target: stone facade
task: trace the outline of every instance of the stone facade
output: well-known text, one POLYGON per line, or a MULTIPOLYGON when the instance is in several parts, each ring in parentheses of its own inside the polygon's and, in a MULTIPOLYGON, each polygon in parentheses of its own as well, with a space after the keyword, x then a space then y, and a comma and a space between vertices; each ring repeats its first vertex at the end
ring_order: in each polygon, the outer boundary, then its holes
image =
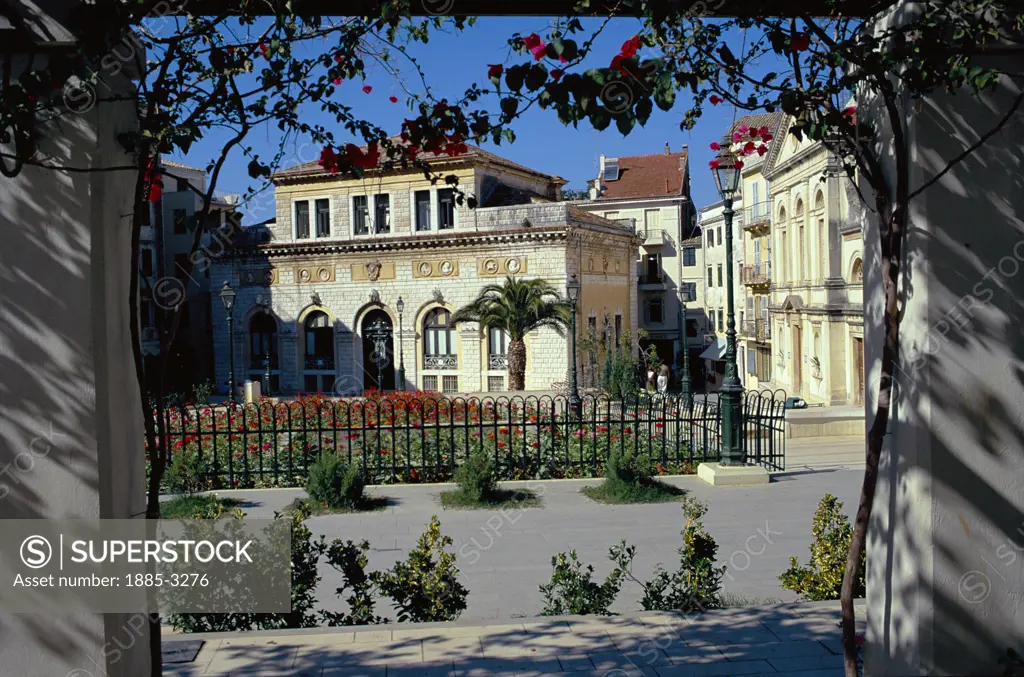
MULTIPOLYGON (((345 180, 329 175, 297 178, 287 173, 276 177, 277 220, 248 243, 240 244, 213 266, 210 285, 217 290, 227 281, 238 291, 231 340, 227 335, 225 309, 214 304, 216 369, 219 384, 228 381, 230 344, 234 353, 236 385, 246 378, 260 379, 265 370, 266 334, 272 356, 272 390, 283 393, 318 391, 340 395, 359 393, 383 383, 385 388, 395 387, 399 367, 404 363, 405 387, 458 393, 505 390, 508 386, 503 341, 472 323, 436 328, 433 321, 471 302, 486 284, 501 284, 507 276, 547 280, 564 296, 569 275, 578 275, 582 285, 578 314, 580 332, 592 316, 611 327, 636 328, 633 297, 637 240, 631 230, 562 202, 538 198, 532 203, 477 207, 455 206, 451 227, 441 228, 444 191, 415 173, 388 173, 371 180, 345 180), (367 235, 355 232, 355 196, 389 195, 388 232, 378 232, 371 217, 367 235), (295 218, 320 199, 330 205, 329 235, 316 236, 313 218, 308 238, 295 218), (264 330, 256 319, 267 312, 272 318, 272 334, 264 330), (414 206, 418 193, 424 207, 418 220, 414 206), (429 191, 430 218, 424 220, 429 191), (376 332, 385 332, 378 349, 376 332)), ((482 189, 494 192, 496 183, 541 196, 558 194, 557 178, 471 157, 453 169, 467 195, 482 189)), ((548 328, 527 335, 527 390, 546 390, 567 379, 570 357, 568 340, 548 328)))

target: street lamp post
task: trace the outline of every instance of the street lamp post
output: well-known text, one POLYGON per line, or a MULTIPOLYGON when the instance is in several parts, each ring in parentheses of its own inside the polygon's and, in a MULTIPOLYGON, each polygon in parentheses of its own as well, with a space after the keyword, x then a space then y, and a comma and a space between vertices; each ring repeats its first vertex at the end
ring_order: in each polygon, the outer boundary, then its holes
POLYGON ((236 297, 236 293, 230 285, 226 279, 219 295, 227 314, 228 341, 229 353, 229 377, 228 381, 230 402, 233 404, 235 399, 234 362, 233 327, 233 311, 236 297))
POLYGON ((403 342, 404 334, 403 323, 404 301, 400 296, 396 303, 399 320, 399 332, 398 339, 400 360, 398 372, 398 382, 397 386, 399 391, 404 391, 405 387, 404 347, 403 342))
MULTIPOLYGON (((262 392, 264 396, 269 397, 271 392, 272 368, 272 362, 271 343, 269 339, 267 342, 265 353, 262 359, 264 370, 262 381, 262 392)), ((256 304, 262 308, 265 313, 269 315, 270 303, 267 299, 266 301, 261 294, 256 300, 256 304)))
POLYGON ((387 340, 392 333, 382 319, 378 319, 371 326, 367 332, 367 336, 374 342, 374 355, 378 373, 377 387, 379 391, 384 391, 383 376, 383 370, 387 362, 387 340))
POLYGON ((581 406, 581 400, 578 389, 576 369, 577 365, 576 328, 576 319, 577 307, 581 286, 575 274, 573 274, 566 286, 567 294, 571 310, 571 339, 572 343, 571 356, 572 360, 571 379, 571 387, 568 405, 574 417, 579 418, 581 406))
POLYGON ((736 358, 736 336, 734 306, 732 237, 733 209, 733 200, 739 191, 740 171, 743 165, 729 155, 719 156, 718 164, 713 171, 717 188, 723 200, 726 250, 727 326, 726 337, 727 343, 723 384, 719 392, 722 415, 722 443, 721 466, 743 465, 745 461, 741 444, 741 411, 743 388, 739 379, 736 358))

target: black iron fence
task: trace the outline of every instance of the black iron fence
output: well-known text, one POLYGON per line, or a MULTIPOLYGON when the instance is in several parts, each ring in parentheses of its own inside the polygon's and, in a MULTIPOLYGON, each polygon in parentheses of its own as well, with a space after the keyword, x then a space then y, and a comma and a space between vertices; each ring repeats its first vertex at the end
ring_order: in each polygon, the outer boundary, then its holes
MULTIPOLYGON (((638 454, 657 475, 695 472, 697 463, 719 459, 721 447, 721 417, 716 394, 700 394, 687 401, 678 395, 641 394, 622 400, 585 396, 579 415, 571 413, 565 396, 524 397, 448 398, 427 392, 397 393, 341 400, 315 396, 282 403, 182 407, 168 410, 162 428, 172 457, 184 453, 211 488, 241 488, 304 485, 310 465, 320 453, 330 450, 361 466, 369 483, 426 482, 450 480, 459 464, 472 453, 487 453, 493 460, 501 480, 599 476, 611 450, 638 454)), ((785 469, 784 392, 748 393, 743 406, 743 445, 748 461, 777 471, 785 469)))

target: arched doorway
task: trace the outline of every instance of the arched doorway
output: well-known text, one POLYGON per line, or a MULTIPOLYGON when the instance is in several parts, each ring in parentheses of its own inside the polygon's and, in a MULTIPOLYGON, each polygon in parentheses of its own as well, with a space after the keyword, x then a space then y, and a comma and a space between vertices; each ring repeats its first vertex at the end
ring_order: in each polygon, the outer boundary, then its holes
POLYGON ((305 392, 312 393, 332 393, 335 378, 334 341, 333 324, 327 314, 318 310, 307 315, 303 323, 304 343, 303 383, 305 392))
POLYGON ((249 378, 254 381, 263 382, 267 366, 266 362, 269 356, 271 374, 270 385, 270 392, 280 392, 279 380, 280 376, 280 362, 278 352, 278 339, 277 322, 268 312, 257 312, 251 319, 249 325, 250 340, 249 347, 249 378))
POLYGON ((395 388, 395 370, 393 337, 394 331, 391 317, 383 310, 378 308, 370 311, 363 317, 361 324, 363 376, 364 389, 392 390, 395 388))

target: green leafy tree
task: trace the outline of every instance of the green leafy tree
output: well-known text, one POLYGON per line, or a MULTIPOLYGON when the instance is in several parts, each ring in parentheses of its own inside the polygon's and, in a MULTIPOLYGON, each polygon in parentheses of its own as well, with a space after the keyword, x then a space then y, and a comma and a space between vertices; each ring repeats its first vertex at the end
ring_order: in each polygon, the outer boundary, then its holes
MULTIPOLYGON (((801 565, 796 557, 790 557, 790 567, 778 577, 783 588, 791 590, 811 601, 836 600, 840 598, 846 562, 853 530, 849 519, 842 511, 843 504, 830 494, 826 494, 819 503, 814 516, 812 531, 813 540, 810 546, 811 555, 807 566, 801 565)), ((865 593, 864 565, 865 550, 860 551, 860 577, 854 589, 855 597, 863 597, 865 593)))
POLYGON ((377 590, 372 574, 367 573, 369 542, 364 540, 357 544, 350 540, 344 542, 340 539, 336 539, 327 550, 327 563, 341 573, 343 580, 341 587, 336 589, 336 594, 340 597, 347 595, 344 599, 348 606, 348 612, 321 612, 324 621, 330 626, 364 625, 386 623, 387 619, 377 615, 375 609, 377 590))
POLYGON ((562 337, 570 320, 570 307, 553 286, 543 279, 525 280, 508 276, 502 285, 494 284, 485 286, 474 301, 458 310, 453 317, 454 322, 474 321, 486 328, 499 328, 509 335, 508 358, 509 390, 524 390, 527 359, 524 338, 529 333, 547 326, 562 337))

